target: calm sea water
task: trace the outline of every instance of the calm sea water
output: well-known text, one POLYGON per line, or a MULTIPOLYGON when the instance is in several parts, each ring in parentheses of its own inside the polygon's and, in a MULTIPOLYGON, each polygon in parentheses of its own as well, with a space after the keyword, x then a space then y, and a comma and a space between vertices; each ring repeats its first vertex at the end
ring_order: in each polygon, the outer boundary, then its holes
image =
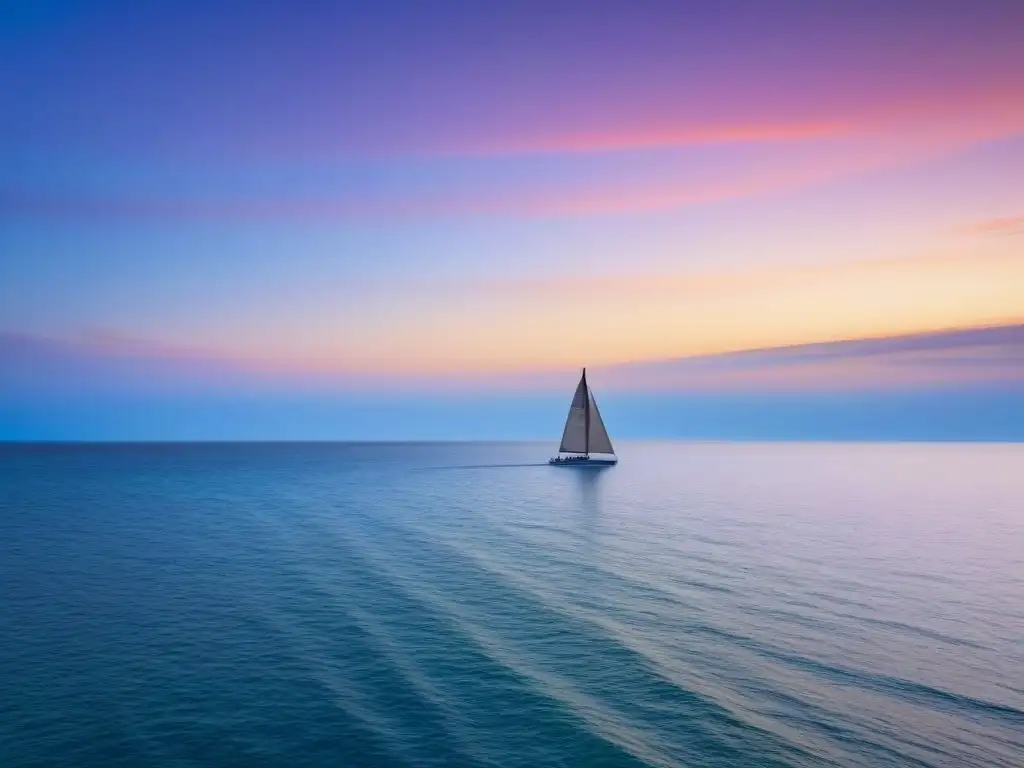
POLYGON ((602 471, 547 467, 547 445, 320 445, 0 446, 0 766, 19 766, 1024 766, 1024 445, 622 444, 620 466, 602 471))

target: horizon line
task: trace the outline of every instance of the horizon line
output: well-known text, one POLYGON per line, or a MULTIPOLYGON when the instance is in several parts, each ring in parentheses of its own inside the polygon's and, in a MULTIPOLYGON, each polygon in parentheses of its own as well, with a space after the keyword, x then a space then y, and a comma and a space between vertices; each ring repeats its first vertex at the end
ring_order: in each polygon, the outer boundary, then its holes
MULTIPOLYGON (((129 440, 119 439, 42 439, 38 440, 24 439, 11 440, 0 437, 0 447, 25 446, 107 446, 118 446, 263 445, 372 445, 376 446, 431 445, 522 445, 557 442, 557 438, 481 439, 465 439, 451 438, 398 440, 394 439, 213 439, 172 440, 148 439, 129 440)), ((967 444, 1024 445, 1024 439, 974 438, 907 438, 891 439, 869 438, 804 438, 796 437, 769 439, 761 438, 706 438, 681 436, 670 438, 616 438, 616 444, 656 444, 660 443, 711 444, 846 444, 850 443, 887 445, 908 444, 967 444)))

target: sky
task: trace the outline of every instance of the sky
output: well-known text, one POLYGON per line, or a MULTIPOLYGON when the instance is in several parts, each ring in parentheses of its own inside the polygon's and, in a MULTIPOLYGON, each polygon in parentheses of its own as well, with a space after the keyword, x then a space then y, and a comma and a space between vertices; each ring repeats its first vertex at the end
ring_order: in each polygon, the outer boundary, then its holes
POLYGON ((65 2, 0 3, 0 439, 407 439, 557 437, 580 367, 587 365, 612 436, 778 439, 1024 439, 1024 5, 1019 0, 846 2, 391 2, 65 2))

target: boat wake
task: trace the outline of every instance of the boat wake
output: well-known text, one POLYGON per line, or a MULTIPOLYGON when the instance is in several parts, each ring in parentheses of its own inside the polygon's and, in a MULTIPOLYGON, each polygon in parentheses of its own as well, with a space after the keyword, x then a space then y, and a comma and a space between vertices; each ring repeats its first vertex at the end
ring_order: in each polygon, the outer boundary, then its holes
POLYGON ((452 470, 475 469, 514 468, 539 467, 548 466, 548 462, 535 462, 533 463, 514 463, 492 464, 480 464, 458 465, 427 467, 416 468, 416 471, 433 471, 452 470))

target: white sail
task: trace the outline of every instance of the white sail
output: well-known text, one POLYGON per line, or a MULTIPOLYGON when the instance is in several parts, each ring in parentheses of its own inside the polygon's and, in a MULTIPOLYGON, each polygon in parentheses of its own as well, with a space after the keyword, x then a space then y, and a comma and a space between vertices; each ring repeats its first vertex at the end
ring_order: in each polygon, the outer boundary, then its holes
POLYGON ((614 450, 602 419, 592 392, 589 392, 589 402, 590 410, 588 444, 588 453, 614 454, 614 450))
POLYGON ((571 404, 565 425, 559 451, 569 453, 586 453, 587 439, 587 387, 584 374, 580 381, 571 404))
POLYGON ((614 450, 592 393, 587 385, 585 369, 572 401, 563 432, 562 440, 559 448, 559 452, 587 454, 592 453, 613 454, 614 450))

